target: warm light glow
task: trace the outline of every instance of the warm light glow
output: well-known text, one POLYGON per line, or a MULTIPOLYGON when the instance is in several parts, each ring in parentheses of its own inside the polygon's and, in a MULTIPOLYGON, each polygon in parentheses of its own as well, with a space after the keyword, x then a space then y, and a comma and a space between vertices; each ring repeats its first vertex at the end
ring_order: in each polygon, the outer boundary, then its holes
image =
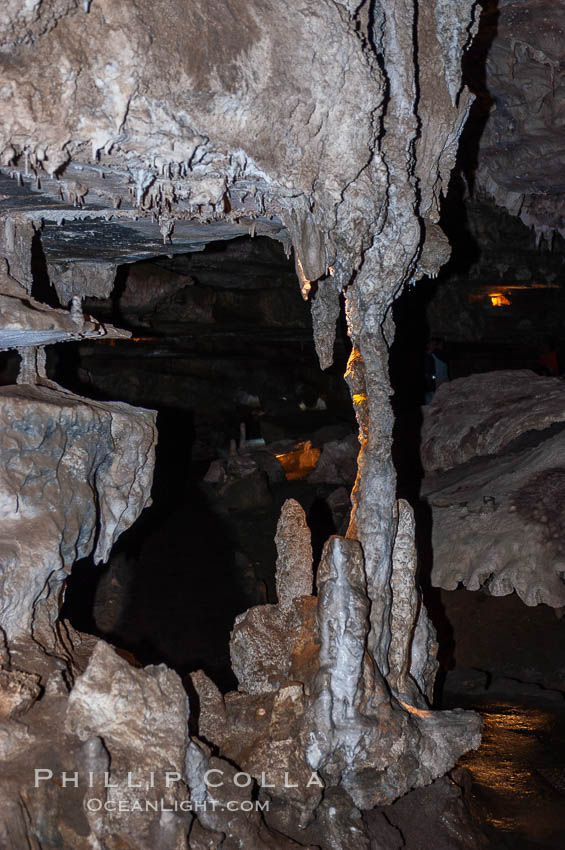
POLYGON ((357 393, 353 395, 353 402, 355 406, 360 406, 368 402, 368 395, 364 393, 357 393))
POLYGON ((535 777, 540 758, 541 741, 550 741, 554 733, 556 715, 550 710, 504 703, 490 705, 481 712, 484 724, 481 745, 478 750, 469 752, 462 757, 459 764, 471 770, 474 782, 488 790, 489 797, 495 801, 495 806, 485 811, 487 821, 496 828, 508 831, 518 831, 529 816, 529 808, 539 795, 539 786, 535 777))
POLYGON ((433 716, 433 712, 429 710, 420 709, 405 702, 401 699, 398 699, 399 702, 403 707, 406 711, 413 715, 417 716, 421 718, 428 718, 433 716))
POLYGON ((500 292, 495 293, 488 293, 491 300, 492 306, 498 307, 507 306, 511 306, 511 301, 503 294, 500 292))
POLYGON ((526 284, 515 284, 497 283, 492 285, 497 287, 495 291, 489 291, 489 284, 485 283, 481 286, 468 293, 466 297, 469 303, 483 302, 487 292, 493 306, 507 306, 512 303, 509 299, 514 292, 525 291, 543 291, 559 289, 560 285, 554 282, 541 283, 535 282, 531 282, 526 284))
POLYGON ((275 455, 284 469, 286 480, 295 480, 307 477, 315 468, 321 453, 321 449, 312 447, 311 440, 304 443, 298 443, 294 448, 287 452, 275 455))
POLYGON ((493 284, 497 287, 495 291, 489 291, 489 284, 486 283, 467 294, 467 299, 469 303, 482 302, 487 292, 493 306, 507 306, 512 303, 508 299, 514 292, 525 291, 543 291, 559 289, 560 285, 554 282, 541 283, 535 282, 531 282, 526 284, 513 284, 499 283, 493 284), (493 299, 497 299, 496 304, 493 299), (502 298, 502 302, 498 301, 502 298))
POLYGON ((300 287, 301 294, 304 300, 308 300, 308 297, 311 290, 311 281, 306 278, 300 258, 296 254, 296 269, 300 287))

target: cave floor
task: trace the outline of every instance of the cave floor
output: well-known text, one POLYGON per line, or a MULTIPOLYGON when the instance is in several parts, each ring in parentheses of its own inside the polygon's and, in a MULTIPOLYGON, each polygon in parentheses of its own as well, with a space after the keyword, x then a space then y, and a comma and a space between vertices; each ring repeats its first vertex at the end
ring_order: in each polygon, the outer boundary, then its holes
POLYGON ((524 850, 565 848, 565 669, 562 662, 565 648, 565 620, 545 605, 527 607, 514 595, 496 598, 484 593, 461 589, 451 592, 441 591, 443 619, 439 626, 443 639, 442 662, 446 668, 441 704, 445 709, 457 706, 478 710, 485 724, 480 750, 466 754, 458 764, 471 770, 473 780, 471 795, 473 813, 485 827, 495 848, 524 850))
POLYGON ((473 700, 458 698, 457 705, 478 710, 484 723, 481 747, 475 752, 467 753, 458 764, 472 773, 471 806, 474 815, 482 824, 495 848, 515 848, 519 850, 565 847, 565 704, 548 701, 544 703, 518 696, 493 694, 489 697, 473 700))

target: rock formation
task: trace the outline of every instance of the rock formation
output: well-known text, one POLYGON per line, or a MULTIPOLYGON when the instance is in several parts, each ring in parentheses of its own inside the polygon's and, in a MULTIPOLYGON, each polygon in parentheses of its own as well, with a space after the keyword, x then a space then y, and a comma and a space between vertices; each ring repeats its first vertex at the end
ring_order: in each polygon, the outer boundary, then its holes
POLYGON ((200 707, 198 733, 205 741, 215 743, 223 757, 238 765, 258 782, 261 796, 289 831, 292 809, 299 812, 298 826, 307 838, 323 795, 332 793, 342 806, 348 795, 358 809, 369 809, 392 802, 411 788, 426 785, 450 767, 454 752, 478 745, 480 720, 463 711, 429 712, 424 694, 434 684, 433 633, 418 604, 414 572, 413 520, 409 506, 401 501, 393 560, 393 640, 391 644, 389 681, 394 697, 385 686, 366 647, 370 627, 369 608, 362 552, 359 542, 333 536, 326 544, 317 576, 317 598, 311 595, 312 576, 311 549, 303 511, 296 502, 288 501, 283 508, 277 534, 277 576, 278 604, 254 607, 236 621, 231 644, 232 664, 240 683, 239 691, 223 697, 202 671, 192 676, 200 707), (419 765, 413 764, 413 740, 419 740, 419 765))
POLYGON ((554 232, 564 235, 563 212, 562 150, 559 126, 554 117, 560 112, 564 94, 563 75, 565 12, 562 6, 535 0, 516 3, 511 0, 502 0, 498 3, 486 2, 481 36, 473 50, 487 56, 484 79, 480 79, 482 63, 476 63, 474 70, 469 62, 469 77, 472 88, 478 95, 478 102, 473 115, 473 121, 484 125, 478 157, 478 168, 475 178, 479 188, 537 232, 538 239, 545 237, 550 242, 554 232))
POLYGON ((565 484, 563 460, 565 405, 565 389, 560 379, 539 377, 530 372, 500 371, 457 380, 442 386, 424 413, 422 458, 427 471, 422 490, 432 508, 433 584, 453 591, 461 583, 470 590, 484 589, 497 597, 516 592, 526 605, 546 604, 558 608, 565 606, 565 553, 563 549, 563 495, 565 484))
POLYGON ((434 399, 433 404, 425 407, 421 446, 421 456, 424 469, 429 472, 449 470, 474 458, 498 454, 520 437, 530 432, 544 431, 554 424, 565 421, 565 390, 561 381, 554 378, 541 377, 527 370, 501 370, 496 372, 474 375, 442 385, 434 399))
POLYGON ((387 803, 447 772, 462 752, 480 742, 479 719, 471 713, 429 711, 427 699, 434 675, 435 638, 416 586, 413 518, 407 504, 395 500, 388 352, 394 330, 389 308, 403 286, 437 273, 450 251, 438 224, 440 196, 445 191, 472 98, 461 83, 461 57, 476 31, 472 0, 415 5, 414 0, 274 2, 150 0, 54 2, 5 9, 2 22, 2 98, 9 104, 0 134, 3 198, 0 244, 11 277, 29 297, 37 292, 32 256, 41 255, 59 299, 78 316, 81 297, 107 297, 115 263, 189 250, 243 233, 264 233, 293 248, 301 294, 312 301, 316 344, 323 368, 330 364, 342 291, 353 349, 346 375, 357 414, 361 445, 348 535, 328 541, 313 597, 307 528, 296 507, 286 505, 279 531, 278 604, 250 610, 235 626, 232 651, 242 690, 222 697, 209 679, 194 675, 198 734, 187 740, 187 703, 175 674, 160 667, 136 671, 102 642, 94 647, 58 622, 57 593, 72 562, 95 546, 99 560, 147 502, 154 435, 151 413, 89 402, 46 384, 35 355, 24 356, 26 386, 2 391, 2 414, 11 428, 2 498, 18 541, 9 545, 1 612, 8 694, 18 690, 19 675, 38 673, 44 692, 34 703, 36 680, 26 680, 19 705, 28 720, 12 743, 13 770, 1 778, 7 845, 50 847, 205 847, 290 847, 310 841, 308 829, 325 848, 368 845, 359 810, 387 803), (71 824, 57 772, 89 769, 100 801, 133 800, 126 769, 135 764, 146 774, 151 763, 159 776, 154 793, 167 807, 122 819, 82 807, 85 794, 70 781, 81 815, 71 824), (35 746, 48 746, 41 783, 30 792, 23 789, 28 732, 35 746), (265 767, 277 774, 269 815, 255 811, 252 784, 265 767), (52 717, 66 747, 59 757, 47 726, 52 717), (179 807, 187 785, 196 820, 179 807), (15 649, 34 641, 42 646, 26 657, 15 649), (116 784, 107 792, 105 774, 116 784))

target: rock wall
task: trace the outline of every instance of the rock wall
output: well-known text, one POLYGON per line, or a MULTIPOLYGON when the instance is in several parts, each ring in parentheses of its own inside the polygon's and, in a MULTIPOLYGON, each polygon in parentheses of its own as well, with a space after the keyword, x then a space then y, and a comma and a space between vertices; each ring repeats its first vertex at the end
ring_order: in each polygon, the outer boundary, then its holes
MULTIPOLYGON (((390 305, 403 286, 436 272, 449 256, 449 246, 438 225, 440 197, 446 186, 472 98, 461 84, 460 59, 474 32, 473 2, 416 4, 413 0, 355 3, 312 0, 287 3, 226 0, 186 3, 179 0, 94 0, 83 3, 34 4, 23 12, 12 6, 3 21, 2 98, 11 103, 0 136, 0 157, 5 173, 17 182, 4 211, 0 236, 10 273, 30 292, 34 284, 30 255, 33 241, 67 222, 69 232, 90 227, 126 238, 129 227, 160 233, 167 251, 176 230, 189 225, 206 240, 225 226, 268 227, 283 243, 292 242, 301 293, 312 301, 315 338, 322 366, 330 364, 341 290, 345 291, 349 331, 354 347, 346 375, 359 421, 361 447, 348 536, 329 540, 317 581, 318 597, 310 596, 307 529, 287 506, 279 533, 279 603, 250 611, 234 630, 234 665, 241 676, 241 690, 222 699, 210 681, 195 676, 198 733, 186 744, 186 704, 173 674, 158 668, 134 672, 99 643, 68 698, 65 732, 84 742, 79 758, 117 777, 117 788, 124 791, 123 769, 138 759, 172 767, 200 807, 190 832, 190 846, 291 847, 313 825, 317 844, 344 848, 354 827, 368 843, 358 810, 389 802, 445 773, 465 749, 479 745, 479 718, 463 712, 431 713, 426 705, 434 674, 435 638, 416 586, 413 518, 407 504, 395 502, 388 351, 393 335, 390 305), (249 811, 253 790, 238 786, 235 765, 241 765, 257 783, 262 762, 298 773, 302 786, 275 791, 272 819, 249 811), (175 728, 170 744, 161 747, 153 726, 162 713, 175 728), (231 791, 209 783, 210 769, 232 777, 231 791), (241 803, 234 814, 229 807, 229 792, 241 803), (283 546, 289 535, 299 546, 283 546)), ((38 824, 40 805, 18 809, 17 792, 8 829, 39 836, 40 846, 85 846, 131 846, 128 827, 93 815, 68 834, 38 824)), ((104 295, 110 275, 106 263, 99 280, 50 263, 55 289, 78 312, 82 295, 104 295)), ((185 847, 189 818, 162 813, 145 821, 135 846, 185 847)), ((141 440, 120 441, 110 432, 127 473, 148 455, 141 440)), ((77 479, 99 478, 95 461, 80 443, 77 479)), ((65 517, 66 494, 54 492, 52 517, 65 517)), ((120 497, 121 466, 104 487, 120 497)), ((125 501, 114 527, 135 518, 125 501)), ((44 807, 56 820, 57 803, 47 798, 44 807)), ((38 424, 40 447, 50 430, 38 424)), ((71 660, 78 652, 71 640, 66 652, 71 660)), ((90 541, 92 521, 80 533, 90 541)), ((15 626, 9 618, 8 652, 15 626)), ((41 468, 40 486, 50 478, 41 468)))
POLYGON ((565 471, 562 465, 565 407, 565 392, 562 381, 556 378, 544 378, 527 371, 499 371, 457 380, 443 385, 425 411, 422 438, 422 459, 426 472, 422 491, 432 509, 433 584, 452 591, 462 584, 470 590, 484 589, 496 597, 515 592, 525 604, 532 606, 542 603, 560 609, 565 603, 565 560, 563 548, 562 489, 565 483, 565 471))
POLYGON ((470 66, 468 75, 471 86, 479 94, 479 102, 473 116, 476 128, 485 127, 480 140, 475 180, 480 189, 535 230, 538 238, 546 237, 549 242, 554 232, 563 234, 563 195, 561 130, 558 117, 565 94, 563 70, 564 49, 565 11, 561 5, 541 0, 527 0, 518 4, 512 0, 485 3, 484 25, 474 50, 487 55, 486 72, 481 80, 482 63, 470 66))
MULTIPOLYGON (((53 627, 58 616, 58 605, 62 586, 75 561, 93 552, 96 563, 106 560, 117 537, 132 524, 150 500, 156 433, 154 414, 119 403, 107 404, 91 402, 60 390, 39 386, 21 385, 0 388, 3 441, 1 450, 2 462, 3 523, 2 532, 2 583, 0 591, 1 624, 9 644, 31 634, 39 641, 46 618, 53 627)), ((54 639, 43 632, 43 642, 52 645, 54 639)))

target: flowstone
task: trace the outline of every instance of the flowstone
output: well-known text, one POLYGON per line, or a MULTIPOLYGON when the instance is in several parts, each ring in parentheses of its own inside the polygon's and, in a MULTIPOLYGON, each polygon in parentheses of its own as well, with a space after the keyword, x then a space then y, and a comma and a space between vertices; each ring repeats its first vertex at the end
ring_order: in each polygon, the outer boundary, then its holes
POLYGON ((115 541, 149 503, 156 437, 154 412, 135 409, 124 403, 108 403, 86 400, 63 390, 37 385, 22 384, 16 387, 0 387, 0 417, 2 428, 0 490, 2 494, 3 522, 0 543, 2 554, 2 572, 0 578, 0 624, 9 643, 31 635, 47 647, 54 645, 61 590, 74 562, 93 552, 96 563, 106 560, 115 541))

